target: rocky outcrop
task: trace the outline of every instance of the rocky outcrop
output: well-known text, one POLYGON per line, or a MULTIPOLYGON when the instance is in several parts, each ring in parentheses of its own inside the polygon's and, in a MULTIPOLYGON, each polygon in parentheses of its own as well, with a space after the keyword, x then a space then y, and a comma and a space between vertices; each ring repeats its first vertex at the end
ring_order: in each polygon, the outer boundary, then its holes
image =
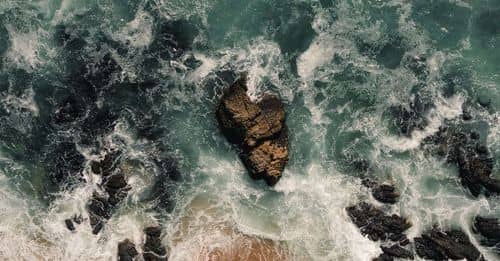
POLYGON ((411 102, 409 106, 405 106, 401 105, 391 107, 390 110, 394 118, 393 124, 399 129, 400 134, 407 136, 411 136, 412 132, 416 130, 423 130, 428 124, 426 117, 426 115, 430 108, 432 108, 432 104, 425 101, 421 96, 417 94, 414 98, 413 102, 411 102))
POLYGON ((380 209, 366 202, 362 202, 356 205, 351 206, 346 209, 349 216, 356 226, 360 228, 362 234, 368 236, 368 238, 374 241, 388 239, 394 241, 399 241, 403 242, 407 240, 407 236, 402 233, 412 226, 411 225, 408 220, 395 214, 391 215, 387 215, 380 209))
POLYGON ((144 231, 146 235, 146 240, 144 246, 144 250, 143 257, 145 261, 167 261, 167 252, 161 241, 162 228, 159 226, 154 226, 150 227, 147 227, 144 231))
POLYGON ((473 225, 475 230, 485 238, 480 242, 486 246, 497 246, 498 249, 500 249, 500 224, 498 218, 488 218, 477 216, 474 221, 473 225))
POLYGON ((399 198, 400 197, 400 193, 396 191, 396 189, 394 185, 388 184, 382 183, 384 184, 379 184, 379 183, 370 179, 367 178, 362 181, 363 185, 371 189, 373 197, 379 201, 383 203, 391 204, 395 204, 399 198))
POLYGON ((133 261, 139 254, 135 246, 135 244, 128 239, 124 239, 126 240, 119 242, 118 247, 118 261, 133 261))
POLYGON ((418 255, 419 256, 426 259, 437 260, 442 260, 451 259, 456 260, 461 259, 465 259, 469 261, 484 260, 484 258, 478 250, 470 241, 466 234, 459 230, 443 231, 437 228, 433 228, 430 232, 424 234, 420 237, 415 238, 415 248, 418 255))
POLYGON ((111 150, 106 153, 102 160, 91 162, 91 168, 94 173, 102 176, 102 181, 101 185, 102 191, 95 191, 87 206, 89 214, 90 223, 93 229, 93 234, 98 234, 103 227, 106 220, 110 218, 113 211, 117 206, 127 195, 129 188, 124 172, 119 168, 117 166, 120 154, 119 151, 115 151, 111 150))
POLYGON ((393 258, 406 259, 414 259, 414 257, 413 253, 409 250, 408 250, 397 244, 393 244, 395 245, 387 246, 381 246, 381 248, 383 252, 380 256, 372 260, 377 261, 391 261, 395 259, 393 258))
POLYGON ((277 96, 265 95, 260 102, 255 102, 251 101, 246 92, 246 78, 243 76, 225 91, 217 108, 216 113, 219 125, 224 135, 230 142, 238 145, 241 150, 240 157, 247 168, 252 178, 257 179, 263 179, 271 186, 277 183, 281 177, 283 171, 288 160, 288 131, 285 122, 285 113, 283 105, 277 96))
POLYGON ((469 189, 472 195, 476 197, 484 191, 488 194, 500 192, 500 180, 491 176, 493 168, 494 162, 488 150, 487 146, 480 142, 478 133, 473 131, 471 132, 462 131, 455 127, 443 127, 434 135, 427 139, 427 142, 431 142, 437 146, 437 153, 446 157, 448 163, 455 164, 458 168, 462 185, 469 189))

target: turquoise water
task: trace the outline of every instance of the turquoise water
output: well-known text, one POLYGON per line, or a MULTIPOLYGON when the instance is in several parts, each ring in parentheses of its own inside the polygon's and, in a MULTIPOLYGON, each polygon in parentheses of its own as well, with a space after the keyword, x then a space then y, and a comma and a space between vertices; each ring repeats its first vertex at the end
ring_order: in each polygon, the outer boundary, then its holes
POLYGON ((478 245, 479 239, 470 229, 474 215, 500 215, 498 196, 473 198, 460 184, 457 170, 421 147, 423 139, 433 134, 446 122, 460 122, 463 106, 469 109, 473 117, 470 124, 480 132, 496 163, 492 174, 498 176, 500 159, 500 2, 491 0, 471 1, 360 1, 321 0, 317 1, 159 0, 128 1, 106 0, 4 1, 0 2, 0 213, 0 260, 112 260, 116 258, 117 242, 128 237, 140 246, 145 225, 162 223, 171 260, 196 260, 203 248, 225 247, 235 236, 219 232, 227 227, 248 235, 270 239, 283 244, 290 250, 292 260, 369 260, 381 253, 380 242, 373 242, 362 236, 344 211, 346 207, 364 199, 380 206, 362 184, 353 162, 367 161, 377 179, 394 183, 402 195, 397 205, 384 207, 387 211, 408 217, 413 225, 408 234, 411 240, 435 224, 445 227, 461 227, 489 260, 499 259, 492 250, 478 245), (216 73, 225 70, 249 73, 249 96, 255 99, 268 92, 279 95, 285 104, 290 135, 290 160, 280 182, 272 188, 250 179, 234 150, 219 132, 214 111, 224 85, 216 73), (124 166, 132 189, 99 235, 93 235, 87 220, 73 234, 64 227, 64 220, 79 212, 86 217, 85 204, 99 184, 100 177, 92 174, 89 161, 98 157, 103 148, 119 148, 125 155, 124 166), (392 124, 391 106, 409 104, 417 94, 433 107, 424 115, 428 125, 409 136, 399 135, 392 124), (66 180, 63 184, 50 181, 57 169, 58 144, 70 141, 85 158, 83 173, 85 182, 66 180), (54 112, 68 96, 74 97, 87 108, 80 115, 102 109, 106 119, 116 119, 116 124, 107 129, 106 121, 54 123, 54 112), (106 85, 94 93, 82 87, 79 81, 83 68, 94 65, 107 55, 111 56, 121 69, 107 72, 95 81, 106 79, 106 85), (162 23, 180 19, 181 44, 189 45, 189 50, 172 57, 159 36, 162 23), (182 178, 164 181, 166 194, 152 194, 162 172, 154 158, 174 158, 182 178), (149 119, 152 134, 144 138, 140 130, 149 119), (413 66, 414 57, 425 57, 421 71, 413 66), (477 102, 481 99, 490 100, 489 108, 483 108, 477 102), (194 57, 198 66, 186 65, 194 57), (168 208, 157 202, 169 201, 168 208))

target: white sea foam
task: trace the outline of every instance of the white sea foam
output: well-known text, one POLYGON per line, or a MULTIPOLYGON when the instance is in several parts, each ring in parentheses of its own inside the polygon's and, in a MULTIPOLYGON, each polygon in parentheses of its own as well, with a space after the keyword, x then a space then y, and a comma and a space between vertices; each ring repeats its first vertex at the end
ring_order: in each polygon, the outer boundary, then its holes
POLYGON ((11 26, 7 26, 8 31, 11 44, 6 56, 9 59, 18 66, 27 70, 30 70, 42 64, 42 61, 39 54, 40 48, 40 38, 45 32, 41 29, 28 32, 18 32, 15 28, 11 26))
POLYGON ((151 43, 152 39, 152 34, 153 20, 148 13, 140 9, 136 14, 135 18, 129 22, 117 33, 113 36, 135 48, 140 48, 147 47, 151 43))

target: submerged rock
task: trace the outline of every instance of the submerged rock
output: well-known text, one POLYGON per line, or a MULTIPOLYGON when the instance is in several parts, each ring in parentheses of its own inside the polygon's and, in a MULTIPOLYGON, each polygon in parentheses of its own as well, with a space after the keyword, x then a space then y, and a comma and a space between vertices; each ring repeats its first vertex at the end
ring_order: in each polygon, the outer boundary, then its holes
POLYGON ((133 261, 139 254, 135 246, 135 244, 128 239, 124 239, 126 240, 119 242, 118 247, 118 261, 133 261))
POLYGON ((438 153, 446 157, 447 162, 454 164, 458 167, 462 185, 468 188, 472 195, 477 197, 484 189, 489 193, 500 193, 500 180, 491 177, 494 162, 486 146, 480 143, 478 132, 473 132, 469 134, 454 127, 440 128, 438 133, 428 138, 427 141, 433 143, 438 146, 438 153))
POLYGON ((408 221, 408 220, 397 215, 387 215, 380 209, 366 202, 361 202, 361 203, 346 208, 348 214, 351 219, 360 229, 363 235, 367 235, 373 241, 389 239, 393 241, 402 241, 406 239, 406 236, 402 233, 412 226, 408 221))
POLYGON ((372 194, 374 198, 383 203, 392 204, 396 203, 400 196, 400 193, 396 191, 396 189, 394 185, 386 184, 380 184, 376 181, 373 180, 369 178, 366 178, 362 180, 362 184, 366 187, 371 189, 372 190, 372 194))
POLYGON ((119 162, 120 151, 112 150, 106 153, 102 160, 91 162, 91 168, 94 173, 102 176, 102 180, 101 187, 105 190, 101 193, 95 192, 87 205, 87 209, 89 213, 90 221, 94 234, 98 234, 103 227, 106 220, 110 218, 113 211, 118 205, 127 195, 130 188, 127 183, 127 180, 124 172, 119 168, 117 166, 119 162))
POLYGON ((499 247, 500 239, 500 224, 498 218, 488 218, 477 216, 474 221, 474 226, 475 230, 481 234, 485 238, 480 242, 484 245, 489 246, 495 246, 499 247))
POLYGON ((412 132, 416 130, 423 130, 428 124, 426 117, 427 113, 431 107, 431 104, 425 102, 420 95, 416 94, 414 98, 413 102, 411 102, 409 107, 408 107, 402 105, 390 107, 391 112, 394 117, 394 124, 399 130, 400 134, 407 136, 411 136, 412 132))
POLYGON ((424 234, 420 237, 415 238, 415 248, 418 255, 419 256, 426 259, 439 260, 454 259, 452 260, 464 259, 472 261, 480 260, 484 260, 484 258, 478 250, 470 241, 466 234, 459 230, 443 231, 437 228, 433 228, 430 232, 424 234))
POLYGON ((153 226, 151 227, 147 227, 144 231, 146 235, 146 240, 144 246, 144 250, 143 257, 145 261, 167 261, 167 252, 161 241, 162 228, 159 226, 153 226))
POLYGON ((225 137, 231 142, 238 145, 241 150, 240 157, 254 179, 263 179, 271 186, 277 183, 280 178, 288 160, 288 133, 285 121, 285 112, 282 104, 278 97, 269 95, 263 97, 261 101, 257 103, 251 101, 246 92, 246 78, 243 76, 230 87, 226 90, 217 108, 216 112, 219 125, 225 137))

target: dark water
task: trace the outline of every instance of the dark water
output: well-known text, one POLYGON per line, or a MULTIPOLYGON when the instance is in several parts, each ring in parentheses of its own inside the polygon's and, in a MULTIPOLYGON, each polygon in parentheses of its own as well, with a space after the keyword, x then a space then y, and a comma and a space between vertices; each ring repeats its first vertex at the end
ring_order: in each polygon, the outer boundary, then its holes
POLYGON ((476 214, 500 216, 498 197, 473 196, 460 183, 457 169, 422 148, 421 143, 445 124, 463 125, 462 113, 465 108, 473 117, 464 127, 478 131, 494 160, 493 176, 498 176, 500 159, 500 0, 460 1, 360 1, 184 0, 84 1, 68 0, 3 1, 0 6, 0 260, 111 260, 115 258, 117 242, 127 237, 140 245, 145 225, 162 223, 171 260, 195 260, 203 248, 223 247, 234 238, 213 228, 221 224, 246 234, 284 243, 295 260, 370 260, 381 252, 378 243, 363 237, 349 219, 344 208, 361 200, 375 201, 361 184, 352 162, 368 162, 377 180, 394 183, 402 195, 400 201, 387 211, 409 217, 413 225, 408 234, 411 239, 435 224, 445 227, 462 228, 489 260, 499 259, 493 250, 478 245, 479 238, 471 232, 471 220, 476 214), (249 95, 256 99, 264 93, 278 94, 286 105, 291 157, 282 179, 273 189, 250 179, 235 152, 220 133, 213 113, 222 90, 241 71, 249 74, 249 95), (112 215, 99 235, 94 235, 87 219, 71 234, 64 225, 64 220, 76 214, 88 215, 86 206, 94 191, 103 191, 101 176, 93 173, 91 163, 110 151, 119 151, 118 168, 125 174, 130 190, 114 209, 112 215), (390 109, 402 105, 408 107, 417 98, 429 106, 420 112, 421 128, 407 127, 402 131, 390 109))

